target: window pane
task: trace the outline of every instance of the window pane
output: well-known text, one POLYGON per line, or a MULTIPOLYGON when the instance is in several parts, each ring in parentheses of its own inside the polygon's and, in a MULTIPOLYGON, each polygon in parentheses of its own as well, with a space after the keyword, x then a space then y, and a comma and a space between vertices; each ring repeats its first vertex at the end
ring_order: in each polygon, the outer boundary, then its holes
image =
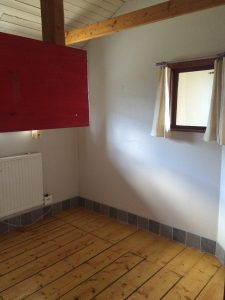
POLYGON ((206 126, 210 107, 210 103, 212 91, 213 79, 213 70, 204 70, 202 71, 198 71, 179 73, 178 89, 177 102, 177 111, 176 124, 186 126, 206 126))

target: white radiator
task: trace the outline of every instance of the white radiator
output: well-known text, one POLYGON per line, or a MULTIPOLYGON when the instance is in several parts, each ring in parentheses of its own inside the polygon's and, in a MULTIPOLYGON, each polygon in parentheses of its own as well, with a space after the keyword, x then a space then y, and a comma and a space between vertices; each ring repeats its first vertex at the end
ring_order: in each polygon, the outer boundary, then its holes
POLYGON ((0 158, 0 218, 9 215, 37 206, 42 205, 43 201, 43 187, 42 164, 42 160, 41 153, 33 153, 35 154, 30 154, 11 157, 6 157, 0 158))

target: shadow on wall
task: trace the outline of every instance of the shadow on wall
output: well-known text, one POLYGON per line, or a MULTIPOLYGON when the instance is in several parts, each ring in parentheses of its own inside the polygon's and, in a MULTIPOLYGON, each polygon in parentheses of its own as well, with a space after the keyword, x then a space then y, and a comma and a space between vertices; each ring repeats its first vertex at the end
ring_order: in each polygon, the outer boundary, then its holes
MULTIPOLYGON (((136 167, 137 163, 133 156, 131 159, 126 153, 118 152, 113 152, 111 148, 109 150, 105 139, 105 144, 100 137, 99 142, 91 140, 85 142, 85 147, 83 159, 86 151, 88 152, 87 148, 91 149, 93 162, 89 156, 85 164, 85 170, 81 169, 80 186, 80 195, 85 198, 99 202, 145 217, 152 219, 165 224, 196 233, 196 228, 203 227, 202 221, 208 222, 204 210, 197 211, 198 217, 195 217, 196 211, 192 204, 193 201, 198 202, 197 206, 202 207, 207 203, 214 210, 211 196, 205 188, 204 182, 196 182, 198 189, 196 198, 192 199, 192 188, 191 181, 196 180, 187 175, 175 172, 177 170, 170 170, 165 166, 144 165, 136 167)), ((214 231, 214 224, 212 224, 212 231, 214 231)), ((211 238, 206 232, 205 236, 211 238)))
MULTIPOLYGON (((91 124, 89 128, 79 129, 80 183, 80 196, 146 217, 150 218, 159 222, 215 239, 216 231, 217 205, 219 194, 219 186, 211 176, 204 173, 208 172, 205 163, 211 164, 207 157, 200 160, 205 143, 200 141, 198 134, 185 134, 185 141, 183 141, 184 134, 175 134, 176 141, 154 138, 150 137, 151 125, 151 117, 147 123, 146 112, 142 109, 144 117, 140 114, 140 108, 135 109, 134 104, 136 102, 152 111, 153 103, 146 107, 145 98, 137 99, 135 95, 123 93, 124 85, 118 86, 115 82, 115 90, 121 91, 112 95, 110 83, 113 79, 106 77, 110 74, 103 54, 95 71, 99 78, 94 82, 90 79, 90 100, 91 124), (209 222, 211 212, 212 222, 209 222)), ((208 156, 214 155, 214 146, 209 146, 208 156)))

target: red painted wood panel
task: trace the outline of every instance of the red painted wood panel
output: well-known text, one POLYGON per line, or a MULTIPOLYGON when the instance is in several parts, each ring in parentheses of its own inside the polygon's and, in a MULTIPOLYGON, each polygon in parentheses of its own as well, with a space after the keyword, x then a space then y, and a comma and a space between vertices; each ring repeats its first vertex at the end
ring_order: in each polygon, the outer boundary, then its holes
POLYGON ((34 40, 6 34, 0 32, 0 132, 19 131, 25 130, 59 128, 85 126, 89 125, 88 87, 87 80, 87 56, 85 51, 34 40))

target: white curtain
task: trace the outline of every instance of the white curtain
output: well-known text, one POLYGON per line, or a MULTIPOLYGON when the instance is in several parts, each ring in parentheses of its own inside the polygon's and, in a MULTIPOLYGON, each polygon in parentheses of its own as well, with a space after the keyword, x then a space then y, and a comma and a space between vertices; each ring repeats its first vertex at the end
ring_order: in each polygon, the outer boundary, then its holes
POLYGON ((225 145, 225 58, 221 59, 222 58, 215 60, 215 70, 213 86, 211 102, 210 110, 207 127, 204 136, 204 141, 217 141, 221 145, 225 145))
POLYGON ((153 122, 151 135, 157 137, 169 137, 170 135, 170 82, 171 70, 167 67, 161 67, 160 71, 160 75, 158 88, 157 92, 153 122))

